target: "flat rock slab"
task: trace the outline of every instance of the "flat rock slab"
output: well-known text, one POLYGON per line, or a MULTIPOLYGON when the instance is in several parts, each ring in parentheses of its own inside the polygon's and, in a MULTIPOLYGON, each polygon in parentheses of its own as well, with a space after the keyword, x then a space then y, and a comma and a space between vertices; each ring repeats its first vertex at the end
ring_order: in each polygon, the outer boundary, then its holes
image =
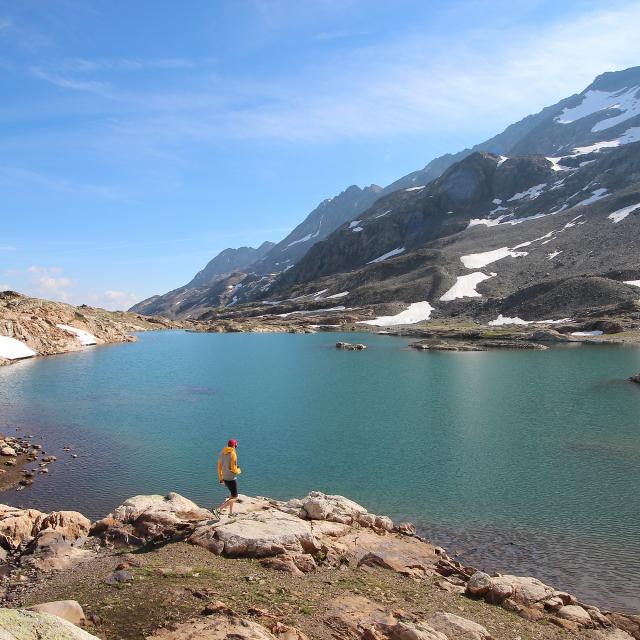
POLYGON ((273 509, 274 510, 251 512, 237 518, 219 522, 206 523, 196 528, 189 540, 192 544, 204 547, 217 554, 232 557, 267 557, 289 552, 298 553, 310 553, 320 549, 320 545, 313 534, 310 523, 295 516, 273 509))
POLYGON ((349 594, 343 596, 326 603, 325 623, 336 633, 338 638, 361 638, 364 631, 373 628, 391 628, 396 625, 397 621, 384 607, 362 596, 349 594))
POLYGON ((419 577, 435 573, 435 568, 440 557, 435 551, 435 547, 416 538, 401 536, 393 534, 379 535, 369 530, 361 530, 340 538, 340 543, 346 546, 348 553, 352 554, 360 565, 379 566, 404 574, 419 577))
POLYGON ((51 614, 4 608, 0 610, 0 640, 100 640, 95 636, 90 634, 69 622, 51 614))
POLYGON ((203 520, 212 517, 212 513, 205 509, 200 508, 196 503, 176 493, 172 492, 165 496, 157 495, 139 495, 130 498, 117 508, 108 516, 118 521, 129 524, 133 524, 142 516, 150 518, 154 517, 171 520, 178 522, 203 520))
POLYGON ((148 640, 275 640, 279 637, 274 635, 261 625, 249 620, 219 615, 177 625, 174 630, 162 629, 157 631, 152 635, 147 637, 148 640))

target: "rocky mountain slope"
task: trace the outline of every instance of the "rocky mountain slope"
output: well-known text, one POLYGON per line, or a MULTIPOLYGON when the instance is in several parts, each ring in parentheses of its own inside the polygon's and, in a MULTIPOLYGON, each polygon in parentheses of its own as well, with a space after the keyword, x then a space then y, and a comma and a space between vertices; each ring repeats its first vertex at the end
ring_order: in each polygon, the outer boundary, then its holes
POLYGON ((212 259, 190 282, 183 286, 162 295, 156 295, 142 301, 130 308, 130 312, 148 315, 161 315, 167 317, 176 317, 199 305, 205 308, 216 307, 226 303, 230 300, 229 289, 244 277, 244 272, 254 263, 270 251, 275 245, 271 242, 266 241, 257 248, 247 247, 241 247, 237 249, 227 248, 212 259), (234 280, 234 274, 243 274, 240 278, 236 276, 234 280))
POLYGON ((0 292, 0 365, 39 355, 50 355, 81 350, 90 345, 120 342, 134 341, 136 337, 129 335, 133 332, 171 328, 184 325, 161 318, 148 317, 126 312, 112 312, 84 305, 77 307, 68 304, 27 297, 12 291, 0 292))
MULTIPOLYGON (((460 315, 485 321, 502 312, 526 312, 525 299, 553 297, 556 286, 574 291, 563 304, 547 311, 571 313, 583 309, 594 286, 596 307, 631 303, 634 297, 632 286, 623 283, 639 278, 633 256, 633 242, 637 235, 633 210, 621 220, 602 225, 598 214, 610 214, 636 204, 638 144, 640 140, 640 66, 624 71, 602 74, 586 89, 508 127, 504 132, 470 150, 437 158, 422 170, 404 177, 382 190, 375 188, 352 205, 358 209, 370 199, 370 206, 346 218, 344 200, 354 186, 333 201, 326 201, 288 238, 271 249, 263 259, 229 279, 213 282, 191 295, 188 304, 174 295, 171 309, 161 311, 173 317, 197 317, 215 307, 300 300, 299 309, 389 303, 435 302, 458 284, 438 313, 445 316, 460 315), (500 278, 480 269, 494 262, 479 258, 465 258, 466 263, 478 265, 469 272, 461 258, 500 250, 500 278), (332 225, 321 228, 325 207, 341 204, 338 213, 329 218, 336 228, 322 237, 332 225), (612 246, 621 248, 611 260, 606 257, 612 246), (533 247, 556 247, 544 255, 533 247), (560 234, 554 223, 570 224, 560 234), (529 250, 518 251, 512 248, 524 242, 529 250), (614 282, 587 280, 598 276, 614 282), (506 304, 495 300, 510 297, 506 304), (589 241, 595 248, 584 250, 589 241), (574 226, 581 232, 568 233, 574 226)), ((539 301, 537 311, 544 312, 549 305, 539 301)))

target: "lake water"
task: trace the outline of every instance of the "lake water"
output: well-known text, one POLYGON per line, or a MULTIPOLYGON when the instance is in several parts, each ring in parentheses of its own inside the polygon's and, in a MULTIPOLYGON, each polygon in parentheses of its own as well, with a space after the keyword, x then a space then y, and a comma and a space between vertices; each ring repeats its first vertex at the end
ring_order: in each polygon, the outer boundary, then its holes
POLYGON ((423 533, 476 567, 537 576, 605 607, 640 612, 640 388, 624 379, 640 370, 640 349, 611 346, 567 347, 543 351, 500 351, 473 353, 422 353, 407 348, 408 340, 367 334, 208 334, 161 332, 142 334, 138 343, 107 346, 0 368, 0 431, 33 433, 60 460, 29 490, 5 492, 1 502, 50 509, 78 509, 93 518, 101 517, 130 495, 176 491, 210 507, 225 496, 215 477, 216 454, 230 436, 240 440, 241 492, 282 498, 301 496, 314 489, 347 495, 376 512, 417 523, 423 533), (356 338, 370 346, 364 353, 335 350, 335 340, 356 338), (77 460, 62 452, 65 443, 73 445, 77 460))

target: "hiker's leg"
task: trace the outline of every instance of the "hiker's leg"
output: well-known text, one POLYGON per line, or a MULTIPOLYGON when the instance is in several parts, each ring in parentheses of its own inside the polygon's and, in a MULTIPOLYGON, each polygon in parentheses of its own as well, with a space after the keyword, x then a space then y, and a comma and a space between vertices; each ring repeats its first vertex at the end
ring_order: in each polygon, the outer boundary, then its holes
POLYGON ((237 496, 229 498, 226 502, 228 503, 229 509, 229 515, 231 516, 233 513, 233 506, 237 500, 238 499, 237 496))

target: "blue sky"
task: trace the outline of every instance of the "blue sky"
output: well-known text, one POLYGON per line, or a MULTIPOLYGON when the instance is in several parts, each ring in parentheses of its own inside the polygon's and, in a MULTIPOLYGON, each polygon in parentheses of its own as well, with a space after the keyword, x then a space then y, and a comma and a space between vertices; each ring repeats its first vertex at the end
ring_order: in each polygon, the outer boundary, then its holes
POLYGON ((47 298, 118 308, 185 283, 212 257, 225 247, 279 240, 322 200, 353 184, 387 184, 444 152, 455 151, 490 137, 514 121, 583 88, 599 73, 640 64, 640 2, 546 1, 329 0, 287 1, 248 0, 171 2, 164 0, 117 2, 81 0, 0 0, 0 286, 47 298))

